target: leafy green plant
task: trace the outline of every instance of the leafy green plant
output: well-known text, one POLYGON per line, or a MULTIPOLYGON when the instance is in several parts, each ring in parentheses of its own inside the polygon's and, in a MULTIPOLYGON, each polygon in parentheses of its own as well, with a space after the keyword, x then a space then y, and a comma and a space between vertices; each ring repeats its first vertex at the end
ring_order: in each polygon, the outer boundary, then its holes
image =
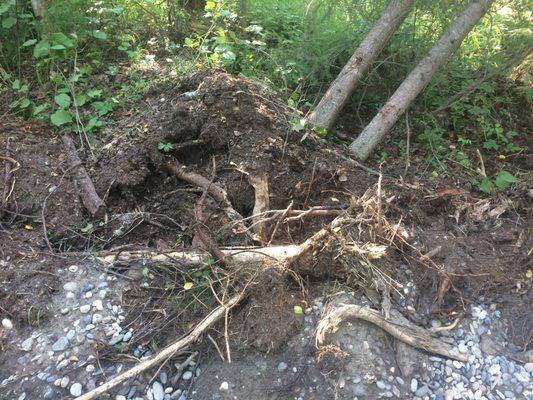
POLYGON ((161 151, 167 153, 171 152, 174 149, 175 145, 169 142, 162 143, 164 142, 159 142, 157 148, 161 151))

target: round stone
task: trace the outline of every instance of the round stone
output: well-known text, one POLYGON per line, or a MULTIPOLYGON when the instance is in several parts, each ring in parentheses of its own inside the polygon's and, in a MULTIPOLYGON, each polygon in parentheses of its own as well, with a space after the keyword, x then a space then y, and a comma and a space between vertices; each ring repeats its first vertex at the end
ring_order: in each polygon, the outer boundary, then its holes
POLYGON ((67 376, 63 377, 60 381, 60 385, 62 388, 66 388, 68 386, 69 382, 69 378, 70 377, 67 376))
POLYGON ((220 391, 225 391, 229 390, 229 386, 228 382, 225 381, 221 383, 220 387, 220 391))
POLYGON ((81 383, 75 382, 70 388, 70 394, 75 397, 79 397, 82 393, 82 387, 81 383))
POLYGON ((185 380, 189 380, 191 379, 193 375, 191 371, 187 371, 182 375, 182 379, 185 380))
POLYGON ((79 267, 76 265, 72 265, 68 267, 68 270, 73 273, 75 273, 78 271, 79 267))
POLYGON ((411 381, 410 386, 410 388, 412 392, 416 392, 418 387, 418 383, 417 379, 413 378, 411 381))
POLYGON ((6 318, 5 318, 3 319, 2 320, 2 325, 4 329, 9 330, 13 329, 13 324, 11 320, 6 318))
POLYGON ((61 336, 52 346, 52 350, 55 352, 61 351, 65 350, 68 346, 69 345, 69 341, 66 336, 61 336))
POLYGON ((280 362, 277 367, 277 370, 280 372, 284 372, 288 367, 288 365, 284 362, 280 362))
POLYGON ((152 387, 152 392, 154 400, 163 400, 165 395, 163 387, 160 382, 155 381, 152 387))
POLYGON ((91 308, 91 306, 89 305, 85 305, 81 306, 79 310, 80 310, 80 312, 85 314, 89 312, 91 308))

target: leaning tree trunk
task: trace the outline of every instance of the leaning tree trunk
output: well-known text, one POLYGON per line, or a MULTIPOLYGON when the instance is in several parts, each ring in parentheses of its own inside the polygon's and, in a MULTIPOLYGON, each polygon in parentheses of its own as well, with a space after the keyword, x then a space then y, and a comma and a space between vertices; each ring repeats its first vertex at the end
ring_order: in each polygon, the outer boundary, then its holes
POLYGON ((387 8, 383 13, 381 17, 368 34, 324 95, 314 111, 310 114, 309 119, 310 123, 321 128, 327 129, 331 128, 342 109, 355 89, 356 85, 366 73, 375 59, 379 54, 390 38, 407 16, 414 3, 414 0, 392 0, 387 8))
POLYGON ((455 50, 459 48, 460 44, 474 26, 488 10, 494 0, 474 0, 470 4, 435 44, 426 57, 422 59, 360 135, 357 139, 352 142, 349 149, 358 159, 365 160, 377 145, 390 130, 412 102, 431 80, 440 67, 447 61, 455 50))

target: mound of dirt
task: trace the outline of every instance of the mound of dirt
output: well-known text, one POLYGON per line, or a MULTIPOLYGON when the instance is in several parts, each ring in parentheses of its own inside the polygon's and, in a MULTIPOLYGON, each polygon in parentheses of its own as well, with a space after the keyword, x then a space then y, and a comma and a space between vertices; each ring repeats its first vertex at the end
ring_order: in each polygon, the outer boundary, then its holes
MULTIPOLYGON (((2 217, 14 245, 0 244, 3 258, 51 249, 58 251, 73 250, 147 247, 161 250, 202 246, 195 234, 198 222, 196 211, 203 189, 185 182, 169 170, 168 165, 199 175, 226 191, 231 205, 244 219, 244 227, 251 230, 257 197, 255 180, 259 178, 268 183, 268 194, 263 201, 269 210, 304 211, 316 206, 327 212, 279 223, 279 216, 263 221, 262 237, 254 239, 231 228, 233 222, 216 201, 208 197, 202 223, 219 246, 239 246, 255 244, 300 243, 331 221, 333 213, 349 209, 355 219, 346 240, 363 244, 373 242, 396 247, 375 263, 392 281, 405 282, 414 277, 419 289, 411 304, 418 313, 406 313, 418 322, 427 324, 432 314, 454 312, 476 296, 484 295, 488 301, 515 287, 530 267, 526 260, 531 241, 529 222, 515 215, 529 215, 531 208, 514 209, 502 198, 479 200, 452 181, 438 183, 449 187, 436 187, 430 182, 413 182, 385 179, 379 184, 376 176, 357 168, 333 143, 323 146, 322 139, 310 132, 295 132, 290 125, 295 113, 279 101, 276 95, 259 83, 217 71, 206 71, 183 79, 173 88, 157 88, 135 109, 126 110, 111 131, 107 142, 97 153, 95 162, 79 151, 100 195, 107 204, 107 217, 100 221, 92 221, 80 202, 78 189, 66 165, 66 154, 45 124, 4 123, 0 136, 0 149, 6 149, 10 137, 9 154, 22 165, 15 173, 15 185, 2 217), (441 246, 439 250, 427 258, 422 256, 441 246)), ((353 286, 360 286, 366 266, 337 262, 338 247, 323 246, 318 257, 303 258, 298 265, 299 277, 292 279, 274 274, 267 283, 259 282, 249 297, 247 308, 237 315, 241 341, 266 351, 278 349, 301 323, 292 307, 305 299, 304 282, 341 278, 353 286)), ((394 294, 399 304, 407 305, 406 296, 394 294)), ((0 193, 4 191, 5 180, 0 180, 0 193)), ((377 289, 368 287, 368 296, 377 289)))

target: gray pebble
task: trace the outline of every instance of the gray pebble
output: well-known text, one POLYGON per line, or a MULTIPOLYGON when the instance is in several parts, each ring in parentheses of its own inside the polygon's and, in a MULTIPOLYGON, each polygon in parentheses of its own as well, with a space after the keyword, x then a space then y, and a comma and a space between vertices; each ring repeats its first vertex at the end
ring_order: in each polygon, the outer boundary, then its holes
POLYGON ((61 336, 52 346, 52 350, 55 352, 61 351, 65 350, 68 346, 69 345, 69 341, 66 336, 61 336))
POLYGON ((191 379, 193 375, 191 371, 187 371, 183 373, 182 378, 184 380, 189 380, 191 379))
POLYGON ((277 367, 278 372, 284 372, 288 367, 288 365, 284 362, 280 362, 277 367))

